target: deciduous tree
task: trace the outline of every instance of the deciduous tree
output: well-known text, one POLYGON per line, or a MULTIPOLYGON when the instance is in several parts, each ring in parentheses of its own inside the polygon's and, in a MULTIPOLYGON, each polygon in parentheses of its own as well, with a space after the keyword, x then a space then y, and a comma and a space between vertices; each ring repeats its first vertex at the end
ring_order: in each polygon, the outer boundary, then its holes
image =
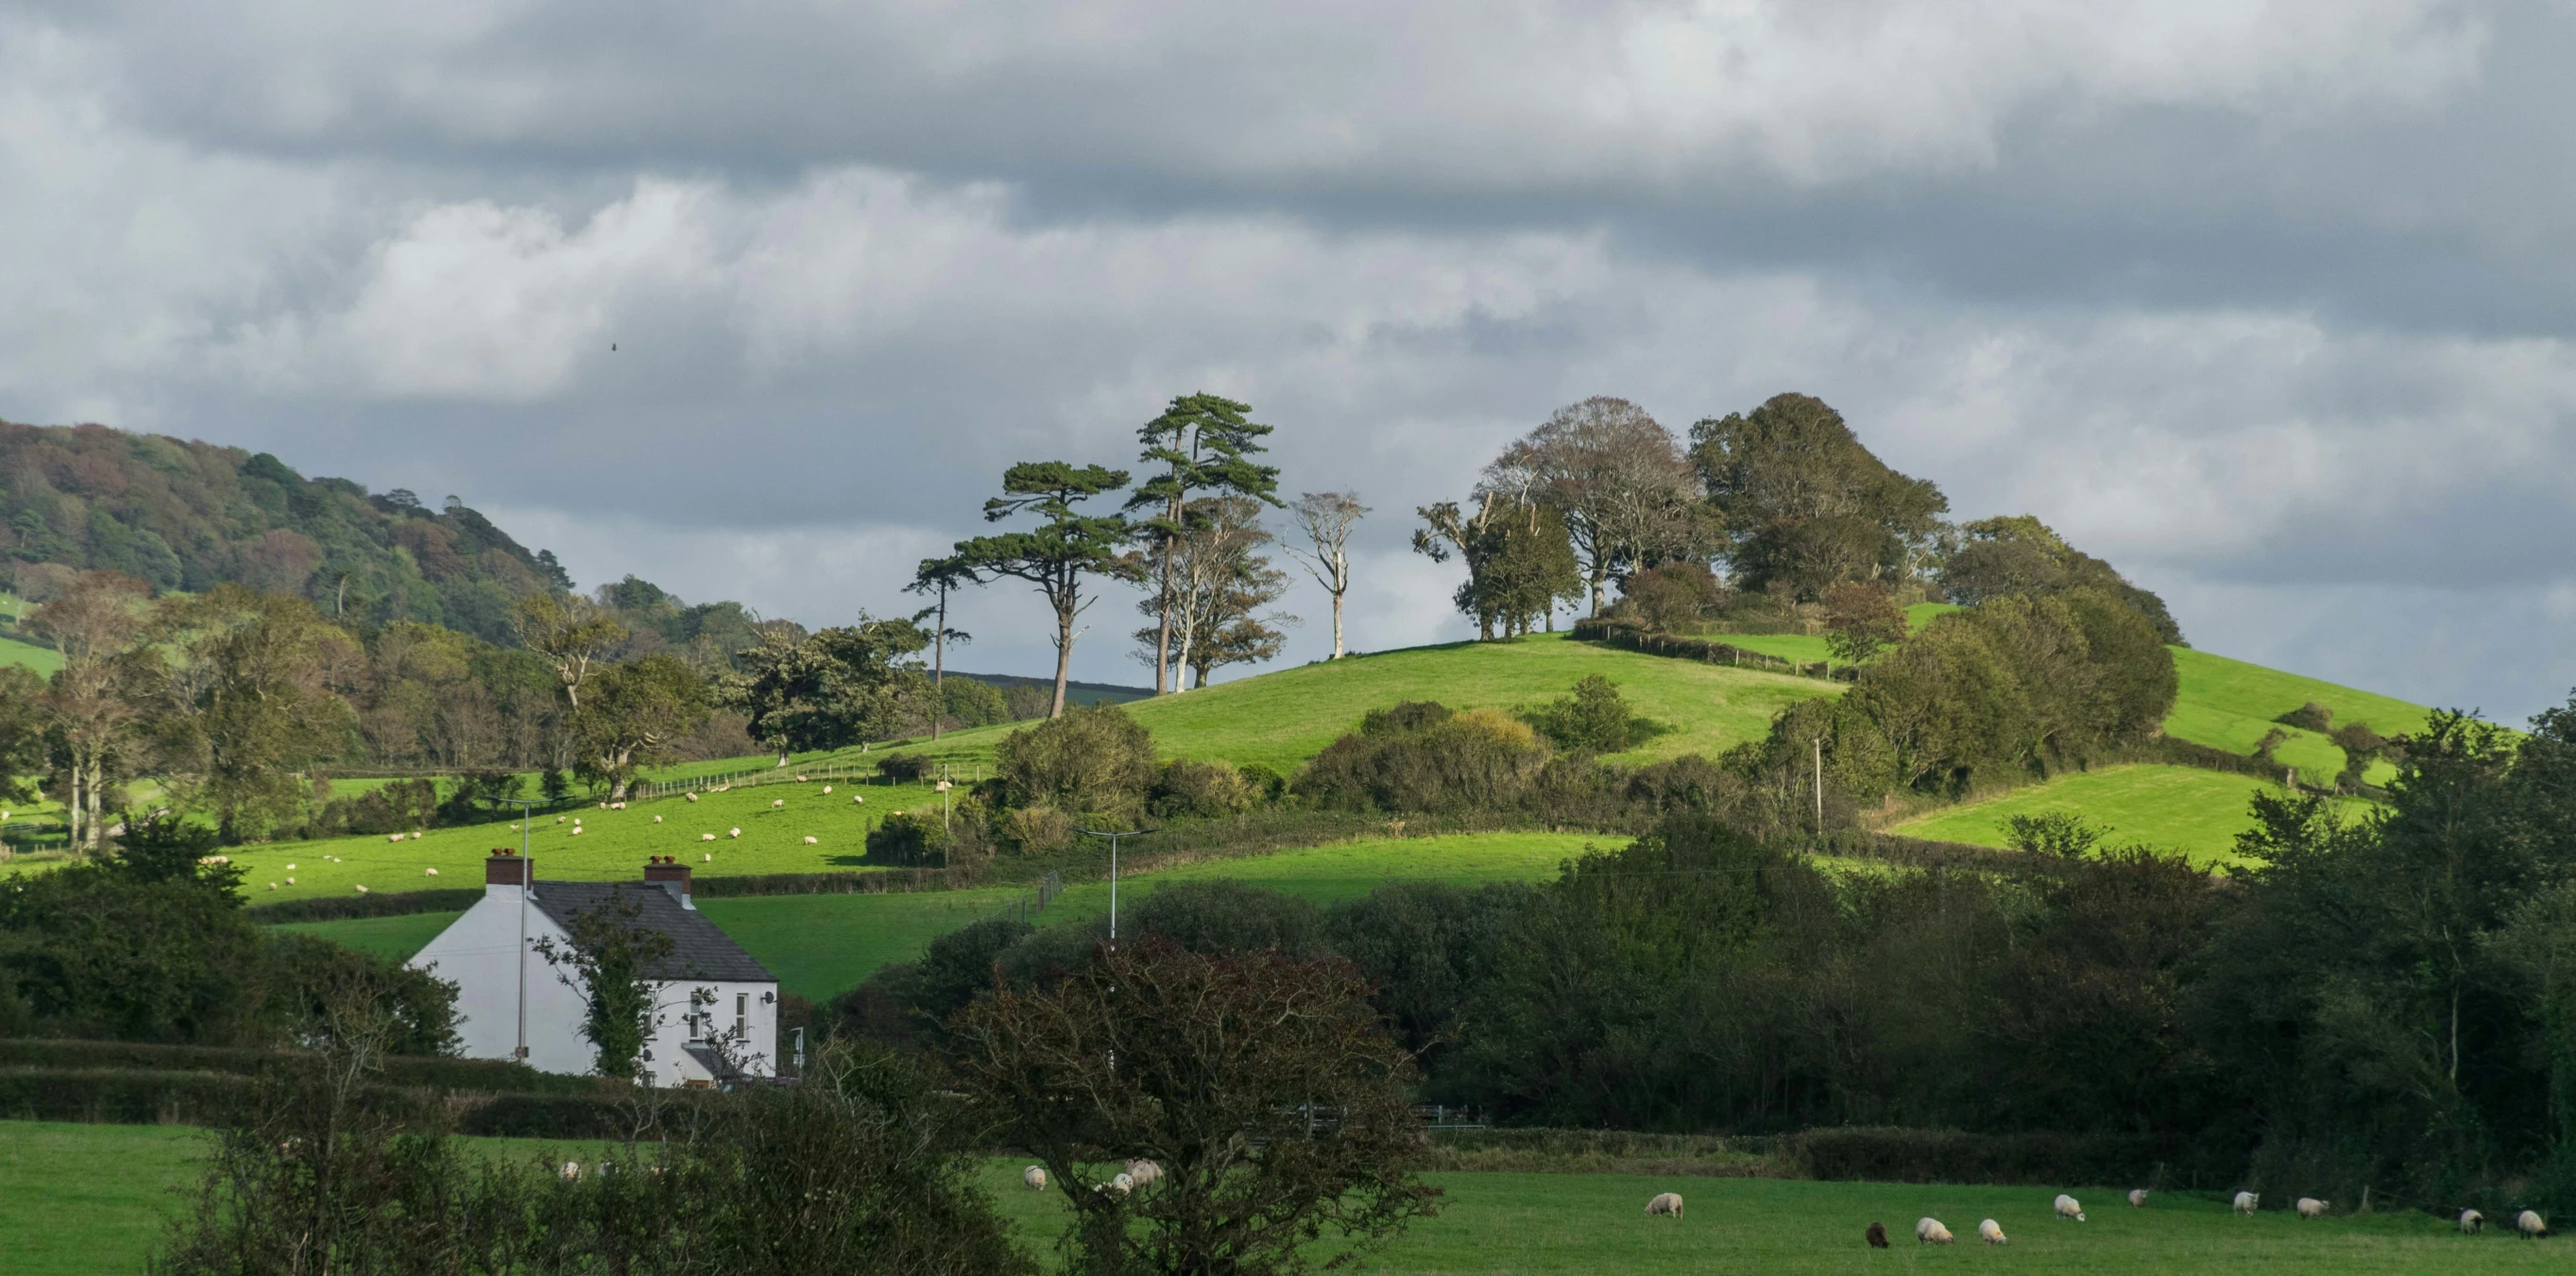
POLYGON ((1862 446, 1836 410, 1808 395, 1783 393, 1748 413, 1701 421, 1693 425, 1691 457, 1733 541, 1732 558, 1738 588, 1756 591, 1776 588, 1810 600, 1841 580, 1908 579, 1925 567, 1948 502, 1935 485, 1894 472, 1862 446))
POLYGON ((512 626, 525 647, 543 656, 555 666, 563 693, 572 712, 579 713, 581 692, 594 664, 609 658, 628 640, 631 631, 596 603, 577 594, 533 594, 521 600, 512 613, 512 626))
POLYGON ((594 675, 592 701, 572 721, 586 772, 611 784, 610 801, 624 801, 638 768, 668 759, 670 742, 702 725, 713 707, 710 691, 703 679, 683 661, 664 652, 610 667, 594 675))
POLYGON ((1328 593, 1332 600, 1333 660, 1345 655, 1343 615, 1345 597, 1352 583, 1347 547, 1353 525, 1370 511, 1357 500, 1356 492, 1303 493, 1290 507, 1292 517, 1310 548, 1303 551, 1291 545, 1288 550, 1328 593))
POLYGON ((1710 537, 1699 510, 1700 484, 1670 433, 1637 405, 1623 399, 1596 397, 1558 409, 1549 420, 1506 450, 1487 470, 1486 486, 1553 509, 1561 517, 1588 584, 1591 611, 1597 616, 1605 605, 1605 584, 1627 571, 1666 556, 1688 557, 1710 537))
POLYGON ((52 640, 63 659, 43 699, 65 786, 63 797, 71 847, 92 855, 99 851, 105 816, 123 805, 106 797, 139 715, 124 688, 117 687, 118 669, 144 633, 149 588, 144 582, 113 572, 84 572, 36 610, 26 627, 52 640))
POLYGON ((306 793, 299 774, 325 755, 355 747, 355 715, 342 694, 363 676, 362 654, 356 643, 303 600, 222 585, 200 596, 166 598, 158 607, 135 661, 134 694, 182 808, 211 812, 227 844, 263 834, 294 811, 306 793))

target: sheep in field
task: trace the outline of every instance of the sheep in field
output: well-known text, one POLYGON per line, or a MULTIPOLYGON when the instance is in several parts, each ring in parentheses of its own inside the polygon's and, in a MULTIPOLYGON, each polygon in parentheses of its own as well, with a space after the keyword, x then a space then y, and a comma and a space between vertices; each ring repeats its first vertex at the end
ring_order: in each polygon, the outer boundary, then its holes
POLYGON ((2085 1216, 2077 1200, 2070 1195, 2060 1194, 2055 1198, 2054 1205, 2055 1214, 2060 1220, 2085 1221, 2085 1216))
POLYGON ((2464 1209, 2458 1219, 2459 1230, 2465 1234, 2475 1235, 2482 1233, 2485 1221, 2483 1214, 2475 1209, 2464 1209))
POLYGON ((1648 1202, 1644 1211, 1647 1216, 1668 1215, 1678 1218, 1682 1217, 1684 1212, 1684 1200, 1678 1193, 1666 1192, 1657 1195, 1648 1202))
POLYGON ((1113 1177, 1110 1183, 1111 1188, 1123 1196, 1129 1194, 1135 1186, 1133 1177, 1123 1172, 1113 1177))
POLYGON ((434 867, 425 869, 425 875, 431 877, 435 877, 439 875, 438 870, 434 867))
POLYGON ((403 836, 398 833, 387 836, 389 843, 398 843, 404 840, 403 836))
POLYGON ((369 893, 369 888, 362 884, 355 885, 355 891, 359 894, 364 894, 369 893))
POLYGON ((702 861, 712 863, 712 854, 702 855, 702 861))
POLYGON ((2128 1203, 2135 1207, 2144 1207, 2149 1195, 2148 1189, 2132 1189, 2127 1196, 2128 1203))
POLYGON ((1047 1174, 1043 1166, 1031 1165, 1024 1170, 1022 1177, 1024 1184, 1032 1190, 1042 1191, 1046 1188, 1047 1174))
POLYGON ((1916 1228, 1918 1243, 1943 1244, 1951 1244, 1955 1240, 1949 1229, 1936 1219, 1926 1217, 1919 1220, 1916 1228))
POLYGON ((571 830, 571 834, 576 836, 581 835, 584 831, 580 825, 575 825, 571 830))
POLYGON ((782 809, 785 804, 783 799, 775 799, 772 803, 772 809, 782 809))
POLYGON ((1164 1176, 1158 1164, 1148 1159, 1137 1158, 1128 1160, 1124 1168, 1136 1186, 1140 1188, 1150 1185, 1164 1176))
POLYGON ((656 824, 659 824, 663 822, 663 816, 656 814, 651 821, 656 824))
POLYGON ((738 827, 734 827, 729 830, 729 837, 738 839, 741 835, 741 831, 738 827))
POLYGON ((580 1167, 578 1162, 568 1161, 563 1163, 559 1172, 561 1178, 565 1181, 576 1181, 580 1175, 580 1167))
POLYGON ((717 840, 716 834, 711 833, 702 834, 702 841, 711 842, 717 840))
POLYGON ((819 839, 813 836, 805 836, 802 843, 809 846, 818 845, 819 839))
POLYGON ((2259 1194, 2248 1191, 2240 1191, 2233 1196, 2232 1209, 2236 1212, 2250 1216, 2255 1213, 2259 1200, 2259 1194))
POLYGON ((2322 1218, 2327 1210, 2327 1203, 2319 1199, 2302 1197, 2295 1202, 2295 1211, 2301 1219, 2322 1218))
POLYGON ((2515 1220, 2515 1228, 2525 1237, 2538 1238, 2546 1234, 2546 1224, 2542 1216, 2530 1209, 2519 1212, 2515 1220))
POLYGON ((1870 1248, 1889 1249, 1889 1241, 1882 1223, 1874 1221, 1866 1228, 1865 1239, 1870 1248))
POLYGON ((2008 1238, 1996 1220, 1990 1218, 1982 1221, 1978 1227, 1978 1234, 1982 1242, 1992 1245, 2008 1244, 2008 1238))
POLYGON ((832 791, 832 786, 826 785, 822 787, 821 792, 825 795, 829 795, 832 791))
POLYGON ((691 803, 695 803, 699 800, 699 796, 695 792, 685 794, 686 800, 691 803))

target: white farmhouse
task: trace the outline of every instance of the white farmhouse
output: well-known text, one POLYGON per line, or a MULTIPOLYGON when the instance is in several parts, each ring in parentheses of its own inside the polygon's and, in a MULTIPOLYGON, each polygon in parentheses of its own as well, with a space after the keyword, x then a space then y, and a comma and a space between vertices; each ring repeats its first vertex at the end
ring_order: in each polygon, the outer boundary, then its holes
POLYGON ((456 983, 461 1053, 469 1058, 520 1059, 545 1072, 593 1072, 597 1053, 582 1032, 587 996, 574 969, 549 961, 540 945, 569 950, 569 927, 580 914, 611 904, 630 904, 641 910, 633 923, 668 935, 673 951, 650 974, 658 981, 655 1012, 641 1061, 651 1083, 664 1086, 701 1085, 776 1075, 777 985, 775 977, 694 908, 688 865, 663 856, 646 865, 642 882, 536 882, 528 858, 497 849, 487 861, 486 895, 417 954, 409 964, 456 983))

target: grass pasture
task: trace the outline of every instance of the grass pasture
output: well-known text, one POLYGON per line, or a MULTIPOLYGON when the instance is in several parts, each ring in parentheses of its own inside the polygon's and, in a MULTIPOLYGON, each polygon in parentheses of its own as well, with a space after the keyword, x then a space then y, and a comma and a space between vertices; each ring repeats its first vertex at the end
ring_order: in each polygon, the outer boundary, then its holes
MULTIPOLYGON (((2302 1221, 2278 1209, 2239 1218, 2212 1196, 2161 1192, 2143 1210, 2127 1207, 2115 1187, 2072 1189, 2087 1204, 2087 1223, 2058 1223, 2049 1214, 2055 1189, 1576 1174, 1438 1173, 1426 1178, 1444 1191, 1439 1216, 1419 1222, 1367 1263, 1368 1270, 1410 1274, 1491 1273, 1512 1276, 1661 1276, 1708 1272, 1821 1274, 1939 1271, 2377 1273, 2450 1276, 2559 1271, 2576 1261, 2576 1238, 2527 1242, 2498 1231, 2464 1238, 2438 1218, 2408 1210, 2302 1221), (1949 1247, 1920 1247, 1911 1238, 1913 1220, 1940 1217, 1962 1241, 1949 1247), (1643 1218, 1643 1202, 1666 1189, 1684 1194, 1683 1218, 1643 1218), (2001 1223, 2011 1242, 1998 1250, 1975 1243, 1974 1227, 1988 1216, 2001 1223), (1870 1220, 1887 1224, 1894 1248, 1869 1251, 1860 1234, 1870 1220)), ((180 1208, 206 1148, 206 1133, 183 1127, 0 1123, 0 1268, 18 1276, 69 1276, 140 1271, 180 1208)), ((992 1158, 982 1180, 1024 1247, 1053 1269, 1066 1212, 1061 1191, 1029 1192, 1016 1181, 1025 1158, 992 1158)), ((566 1148, 529 1140, 463 1139, 460 1144, 487 1157, 559 1156, 566 1148)))
MULTIPOLYGON (((2342 750, 2321 734, 2278 724, 2272 720, 2313 701, 2332 708, 2337 727, 2359 720, 2384 736, 2421 730, 2429 715, 2428 709, 2392 698, 2190 649, 2173 648, 2180 685, 2176 706, 2163 726, 2174 737, 2250 755, 2267 732, 2277 728, 2292 738, 2277 748, 2274 756, 2300 769, 2303 784, 2329 785, 2345 763, 2342 750)), ((2382 783, 2395 769, 2383 761, 2375 765, 2367 779, 2382 783)))
MULTIPOLYGON (((2215 865, 2240 863, 2232 848, 2237 834, 2254 826, 2248 808, 2253 792, 2279 788, 2252 778, 2196 768, 2159 765, 2121 765, 2062 776, 1985 799, 1951 807, 1895 825, 1889 831, 1915 837, 1996 847, 2007 846, 2007 821, 2013 816, 2070 811, 2110 830, 2108 844, 2140 842, 2184 851, 2197 863, 2215 865)), ((2360 819, 2373 807, 2357 800, 2337 801, 2347 819, 2360 819)))
POLYGON ((18 664, 30 667, 39 675, 48 677, 61 667, 62 659, 59 653, 49 648, 9 638, 0 638, 0 664, 18 664))
MULTIPOLYGON (((1015 886, 927 892, 713 898, 698 900, 700 910, 779 976, 784 990, 818 1000, 854 986, 884 964, 913 959, 935 937, 996 913, 1025 892, 1015 886)), ((1499 833, 1401 839, 1370 839, 1238 859, 1213 860, 1120 879, 1121 912, 1133 908, 1163 883, 1231 878, 1325 903, 1355 898, 1391 881, 1430 880, 1464 885, 1552 879, 1560 863, 1591 845, 1617 845, 1619 839, 1543 833, 1499 833)), ((391 957, 408 958, 458 914, 433 914, 286 924, 283 928, 313 934, 391 957)), ((1072 883, 1041 916, 1043 925, 1069 924, 1106 916, 1109 903, 1106 880, 1072 883)))

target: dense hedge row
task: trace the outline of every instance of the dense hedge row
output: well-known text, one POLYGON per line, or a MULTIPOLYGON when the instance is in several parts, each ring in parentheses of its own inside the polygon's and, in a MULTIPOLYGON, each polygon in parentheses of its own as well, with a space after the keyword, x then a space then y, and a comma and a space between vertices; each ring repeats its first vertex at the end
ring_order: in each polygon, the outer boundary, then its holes
POLYGON ((2147 1137, 2112 1133, 2076 1134, 2049 1132, 1991 1134, 1892 1127, 1815 1128, 1782 1141, 1783 1160, 1798 1177, 1835 1181, 1853 1181, 2054 1186, 2086 1184, 2218 1189, 2235 1185, 2235 1169, 2219 1167, 2200 1169, 2173 1160, 2173 1149, 2147 1137))

